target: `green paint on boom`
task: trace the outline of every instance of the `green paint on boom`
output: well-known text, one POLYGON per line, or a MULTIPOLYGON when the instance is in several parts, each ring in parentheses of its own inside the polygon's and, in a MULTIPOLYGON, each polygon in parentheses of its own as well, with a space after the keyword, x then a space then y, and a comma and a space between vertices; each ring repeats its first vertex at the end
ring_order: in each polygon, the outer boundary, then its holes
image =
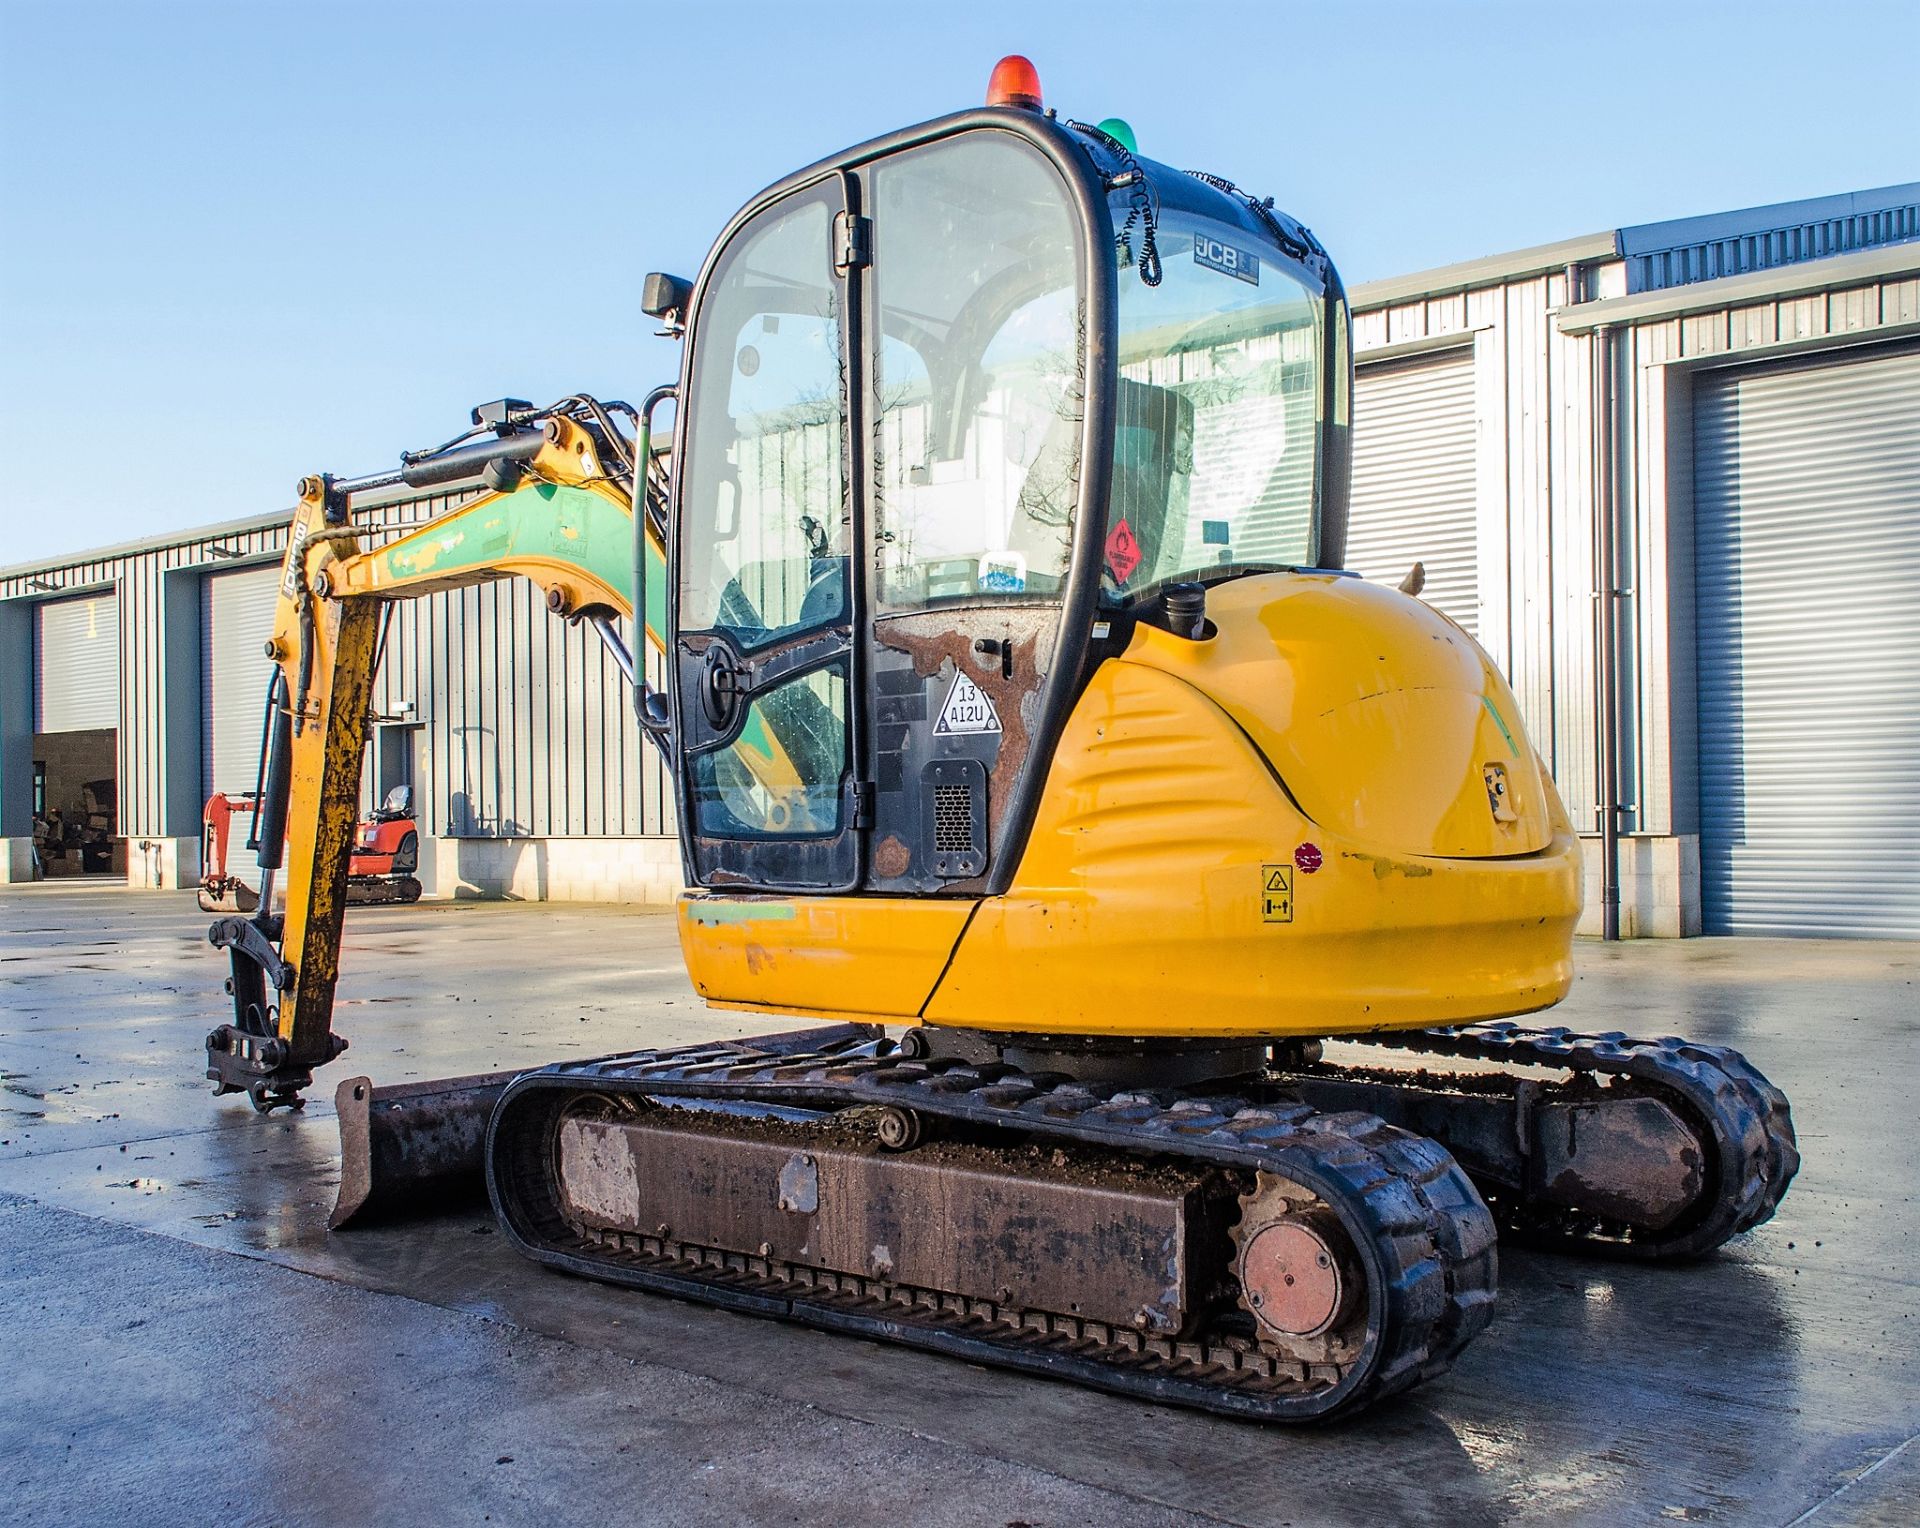
MULTIPOLYGON (((603 495, 580 487, 534 482, 479 507, 474 517, 458 517, 441 532, 405 539, 373 552, 370 557, 389 577, 402 578, 460 573, 496 566, 504 558, 539 556, 575 565, 623 595, 633 609, 632 517, 603 495)), ((646 550, 646 589, 647 639, 658 651, 666 650, 662 628, 668 593, 664 558, 649 539, 646 550)))

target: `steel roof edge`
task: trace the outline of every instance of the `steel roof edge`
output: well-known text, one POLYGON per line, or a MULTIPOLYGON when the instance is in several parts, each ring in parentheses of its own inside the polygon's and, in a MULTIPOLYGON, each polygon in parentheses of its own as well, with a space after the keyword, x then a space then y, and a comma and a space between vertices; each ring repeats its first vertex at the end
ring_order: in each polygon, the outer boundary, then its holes
POLYGON ((1618 231, 1621 255, 1631 258, 1686 246, 1781 231, 1806 224, 1895 210, 1920 201, 1920 181, 1624 227, 1618 231))
POLYGON ((1635 225, 1358 284, 1349 291, 1350 307, 1357 312, 1531 276, 1597 260, 1640 258, 1695 244, 1779 231, 1811 223, 1899 209, 1920 199, 1920 181, 1635 225))
POLYGON ((1920 239, 1646 292, 1564 306, 1551 310, 1562 333, 1586 333, 1601 324, 1633 323, 1655 318, 1670 318, 1785 296, 1806 295, 1856 285, 1890 276, 1920 275, 1920 239))
POLYGON ((1563 269, 1567 265, 1619 258, 1619 250, 1615 231, 1596 233, 1356 285, 1348 292, 1351 309, 1358 312, 1418 298, 1431 297, 1563 269))
POLYGON ((217 540, 225 536, 242 534, 279 525, 291 525, 295 510, 291 507, 285 509, 74 552, 0 567, 0 581, 59 571, 88 563, 141 554, 202 541, 217 540))

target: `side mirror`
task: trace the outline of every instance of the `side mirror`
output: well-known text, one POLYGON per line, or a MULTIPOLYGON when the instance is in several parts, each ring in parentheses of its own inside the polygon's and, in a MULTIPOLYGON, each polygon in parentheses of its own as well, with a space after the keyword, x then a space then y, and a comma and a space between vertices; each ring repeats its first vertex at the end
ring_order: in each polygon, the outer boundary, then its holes
POLYGON ((687 279, 660 272, 651 272, 645 277, 642 296, 642 309, 648 315, 663 322, 669 330, 677 334, 682 330, 690 301, 692 284, 687 279))

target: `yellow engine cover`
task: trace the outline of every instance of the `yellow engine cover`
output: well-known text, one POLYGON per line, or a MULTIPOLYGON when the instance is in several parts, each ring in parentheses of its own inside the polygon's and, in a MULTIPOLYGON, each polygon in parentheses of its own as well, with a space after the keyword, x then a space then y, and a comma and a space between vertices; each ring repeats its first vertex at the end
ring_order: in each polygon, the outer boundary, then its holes
POLYGON ((1309 821, 1380 849, 1453 858, 1533 853, 1547 847, 1552 835, 1544 774, 1522 733, 1517 704, 1497 670, 1465 631, 1420 601, 1358 578, 1319 574, 1240 579, 1215 591, 1209 605, 1218 633, 1206 642, 1183 641, 1155 628, 1141 628, 1126 658, 1180 678, 1214 701, 1261 751, 1309 821), (1486 772, 1496 767, 1506 783, 1507 812, 1490 811, 1486 772))
POLYGON ((1240 579, 1211 593, 1212 638, 1194 643, 1143 626, 1125 654, 1098 669, 1065 728, 1028 846, 1008 894, 971 903, 903 899, 754 899, 696 892, 682 900, 681 933, 698 989, 721 1004, 854 1014, 1005 1032, 1173 1036, 1325 1035, 1468 1021, 1538 1010, 1566 995, 1582 887, 1577 842, 1550 780, 1526 740, 1510 690, 1466 633, 1419 602, 1354 578, 1291 574, 1240 579))

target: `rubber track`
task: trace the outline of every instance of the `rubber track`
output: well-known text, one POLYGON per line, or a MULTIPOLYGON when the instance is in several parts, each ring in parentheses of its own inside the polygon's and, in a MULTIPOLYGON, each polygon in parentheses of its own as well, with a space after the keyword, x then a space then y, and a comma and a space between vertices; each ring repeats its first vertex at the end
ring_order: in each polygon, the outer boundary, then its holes
POLYGON ((1561 1068, 1580 1073, 1624 1077, 1678 1095, 1706 1132, 1715 1190, 1699 1212, 1666 1231, 1654 1233, 1572 1211, 1533 1206, 1504 1230, 1534 1244, 1648 1260, 1680 1260, 1701 1256, 1772 1217, 1801 1162, 1787 1098, 1738 1051, 1672 1037, 1637 1041, 1620 1032, 1581 1034, 1562 1027, 1531 1027, 1500 1021, 1447 1028, 1338 1037, 1343 1041, 1448 1057, 1561 1068))
POLYGON ((507 1234, 534 1259, 583 1275, 1061 1378, 1134 1397, 1264 1421, 1309 1421, 1351 1412, 1442 1373, 1491 1318, 1497 1274, 1496 1227, 1472 1183, 1444 1147, 1362 1113, 1319 1114, 1304 1105, 1106 1088, 1002 1065, 908 1059, 864 1037, 808 1051, 756 1050, 754 1041, 657 1051, 545 1068, 512 1083, 493 1116, 487 1147, 488 1190, 507 1234), (880 1104, 989 1129, 1278 1175, 1308 1188, 1340 1214, 1367 1269, 1370 1309, 1359 1357, 1340 1371, 1263 1358, 1252 1343, 1208 1333, 1193 1341, 1158 1342, 1047 1312, 1003 1309, 963 1292, 905 1291, 842 1275, 796 1285, 794 1271, 737 1253, 692 1251, 635 1235, 620 1249, 596 1245, 567 1225, 558 1201, 553 1133, 570 1101, 618 1094, 651 1099, 717 1099, 825 1110, 880 1104))

